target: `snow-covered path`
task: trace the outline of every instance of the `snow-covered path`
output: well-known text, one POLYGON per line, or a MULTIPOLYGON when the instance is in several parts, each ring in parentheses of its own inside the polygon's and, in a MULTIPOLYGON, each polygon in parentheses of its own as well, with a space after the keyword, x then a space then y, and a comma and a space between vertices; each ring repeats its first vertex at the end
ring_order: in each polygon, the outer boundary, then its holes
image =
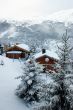
POLYGON ((15 80, 15 77, 19 76, 17 75, 21 73, 22 69, 20 68, 21 66, 20 62, 18 61, 13 62, 13 61, 7 58, 0 56, 0 62, 2 58, 3 59, 4 63, 3 67, 1 64, 0 67, 0 110, 28 110, 28 109, 25 105, 23 101, 22 101, 16 96, 15 96, 14 92, 19 82, 18 80, 15 80))

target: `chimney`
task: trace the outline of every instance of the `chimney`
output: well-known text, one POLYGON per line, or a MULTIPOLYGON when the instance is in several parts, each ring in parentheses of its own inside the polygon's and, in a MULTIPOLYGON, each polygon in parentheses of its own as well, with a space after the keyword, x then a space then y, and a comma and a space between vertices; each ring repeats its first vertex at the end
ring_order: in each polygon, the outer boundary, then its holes
POLYGON ((42 54, 46 53, 46 49, 42 49, 42 54))

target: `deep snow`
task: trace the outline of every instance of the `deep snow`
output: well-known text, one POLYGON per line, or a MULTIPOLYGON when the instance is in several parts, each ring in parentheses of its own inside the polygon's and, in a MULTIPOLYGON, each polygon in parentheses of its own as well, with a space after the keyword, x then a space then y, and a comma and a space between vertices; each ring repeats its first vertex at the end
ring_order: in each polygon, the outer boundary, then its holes
POLYGON ((15 77, 17 77, 22 71, 22 67, 21 69, 22 63, 18 61, 20 60, 17 60, 13 62, 13 60, 11 59, 5 58, 7 57, 0 56, 0 62, 2 58, 3 62, 4 60, 4 65, 2 65, 4 66, 0 65, 0 110, 30 110, 32 109, 28 108, 27 107, 22 100, 19 99, 15 94, 15 90, 17 86, 20 82, 20 81, 15 79, 15 77))

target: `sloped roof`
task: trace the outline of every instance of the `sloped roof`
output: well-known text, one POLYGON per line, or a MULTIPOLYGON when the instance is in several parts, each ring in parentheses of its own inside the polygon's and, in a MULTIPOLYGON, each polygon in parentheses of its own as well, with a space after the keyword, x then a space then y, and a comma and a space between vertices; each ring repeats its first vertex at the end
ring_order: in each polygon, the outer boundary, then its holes
POLYGON ((34 55, 34 58, 37 59, 43 56, 48 56, 55 59, 59 60, 59 58, 56 52, 51 51, 47 50, 46 51, 44 54, 41 52, 38 53, 34 55))
POLYGON ((29 46, 25 44, 16 44, 18 45, 13 45, 6 50, 8 51, 12 51, 14 47, 15 48, 16 47, 20 49, 18 50, 25 50, 29 52, 30 50, 29 46))
POLYGON ((17 44, 19 45, 15 45, 23 49, 30 51, 30 49, 28 45, 24 44, 17 44))

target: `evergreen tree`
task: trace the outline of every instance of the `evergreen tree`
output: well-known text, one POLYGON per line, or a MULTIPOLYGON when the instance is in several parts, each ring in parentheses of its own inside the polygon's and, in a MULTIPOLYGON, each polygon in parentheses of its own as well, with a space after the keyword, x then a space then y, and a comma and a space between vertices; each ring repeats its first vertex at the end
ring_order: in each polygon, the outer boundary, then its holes
POLYGON ((19 78, 21 78, 21 83, 16 90, 17 97, 18 95, 21 99, 22 98, 27 102, 38 101, 39 100, 38 93, 38 87, 37 87, 39 82, 37 76, 38 78, 38 76, 40 73, 42 69, 41 70, 40 66, 38 66, 36 62, 35 62, 33 57, 31 57, 30 60, 30 62, 26 63, 24 69, 23 75, 18 77, 19 78))
MULTIPOLYGON (((69 42, 69 38, 67 34, 67 30, 66 29, 66 34, 63 35, 62 40, 62 46, 61 47, 57 47, 59 48, 60 62, 59 63, 61 67, 58 72, 59 73, 55 75, 55 77, 56 75, 55 80, 59 86, 58 87, 57 89, 56 87, 56 93, 54 94, 57 94, 59 98, 58 105, 58 108, 55 110, 70 110, 71 106, 70 108, 70 101, 68 99, 69 92, 68 89, 68 85, 66 83, 66 75, 70 75, 72 72, 70 66, 70 53, 72 49, 73 48, 70 48, 69 42)), ((55 109, 57 106, 57 105, 55 105, 55 109)))

